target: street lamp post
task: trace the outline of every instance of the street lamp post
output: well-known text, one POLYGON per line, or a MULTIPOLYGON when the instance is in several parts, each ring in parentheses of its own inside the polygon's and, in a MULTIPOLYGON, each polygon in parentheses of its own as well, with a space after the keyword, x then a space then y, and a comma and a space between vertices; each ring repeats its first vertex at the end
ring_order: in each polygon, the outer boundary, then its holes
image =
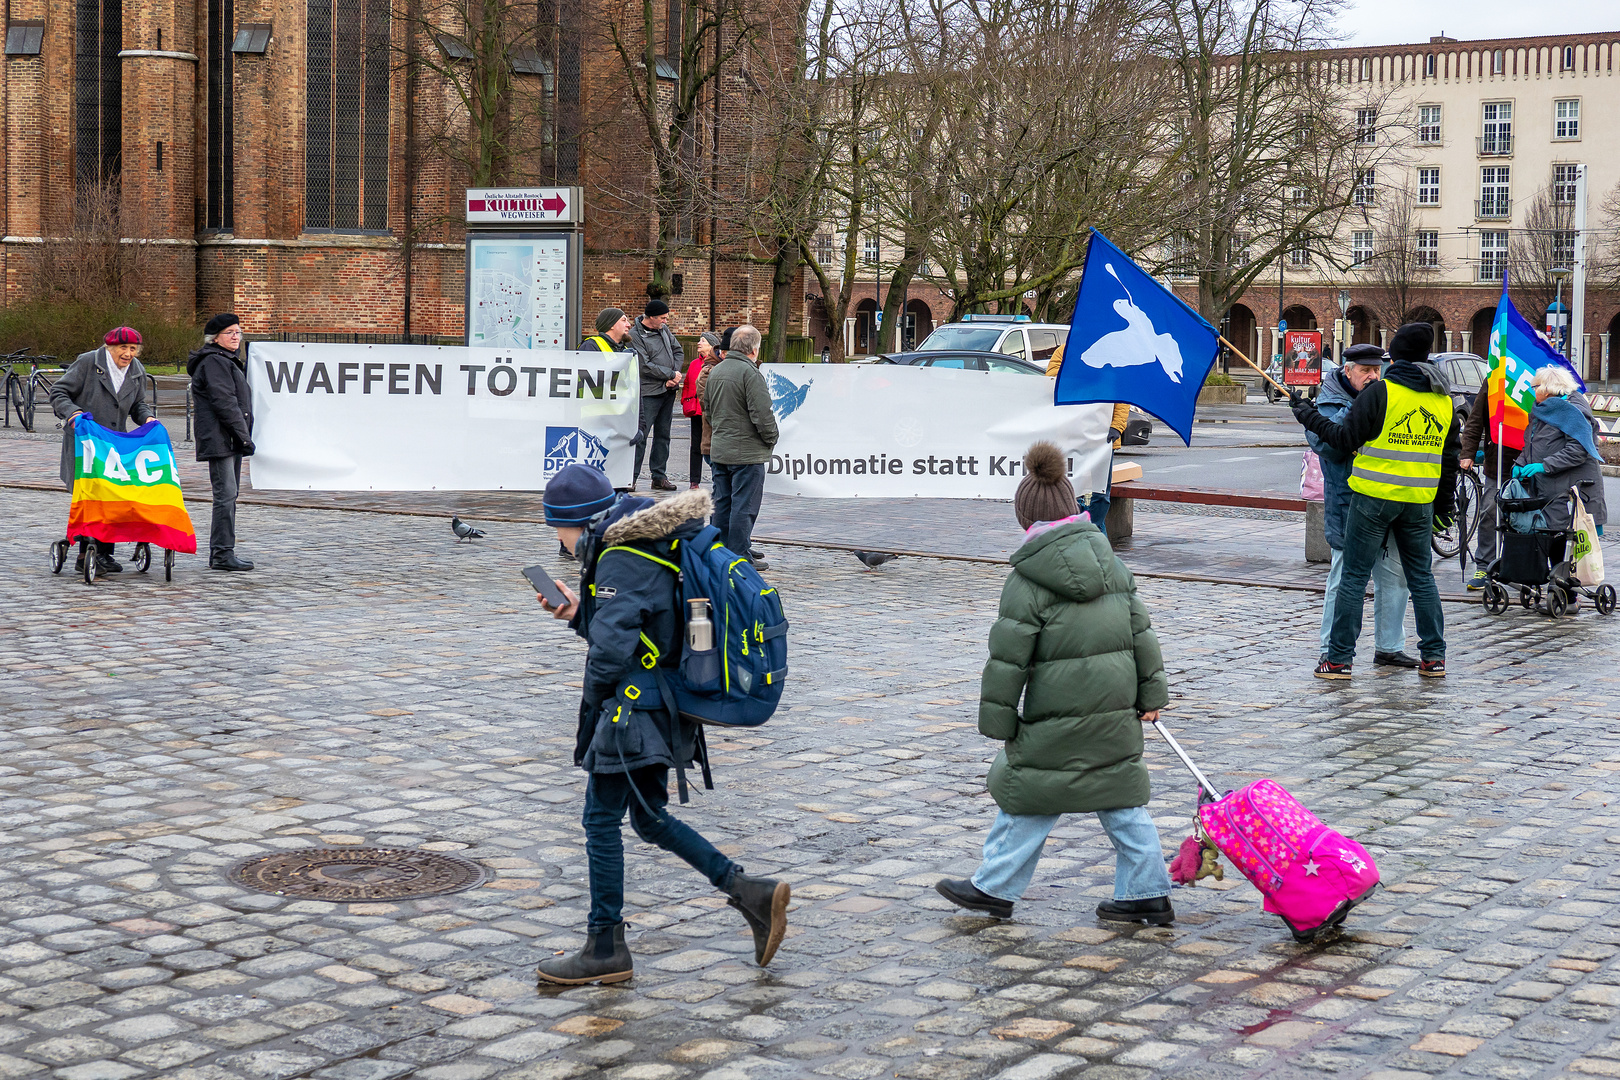
POLYGON ((1555 296, 1554 313, 1559 319, 1557 326, 1558 334, 1557 347, 1559 354, 1568 359, 1568 318, 1561 301, 1561 291, 1564 280, 1571 276, 1571 270, 1561 266, 1556 266, 1548 270, 1549 275, 1555 280, 1555 296))
POLYGON ((1344 337, 1349 336, 1350 330, 1347 313, 1351 302, 1350 294, 1345 290, 1341 289, 1338 294, 1337 301, 1341 316, 1339 331, 1335 336, 1335 361, 1342 366, 1342 358, 1344 347, 1344 337))

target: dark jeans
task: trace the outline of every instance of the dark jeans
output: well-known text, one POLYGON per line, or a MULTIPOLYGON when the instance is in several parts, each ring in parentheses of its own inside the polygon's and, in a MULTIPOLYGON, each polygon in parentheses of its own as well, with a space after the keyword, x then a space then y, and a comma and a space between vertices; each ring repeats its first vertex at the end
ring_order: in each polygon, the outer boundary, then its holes
POLYGON ((639 482, 643 460, 647 454, 647 441, 651 438, 649 469, 653 482, 667 482, 666 467, 669 454, 671 426, 674 406, 679 395, 676 390, 667 390, 654 398, 643 395, 641 400, 638 438, 633 483, 639 482))
POLYGON ((705 876, 715 887, 723 889, 738 866, 694 830, 667 813, 667 766, 650 766, 627 773, 596 773, 589 775, 582 818, 586 840, 591 898, 588 929, 595 934, 621 923, 624 888, 624 857, 621 824, 628 809, 634 833, 644 841, 677 855, 705 876), (649 815, 642 800, 657 813, 649 815))
POLYGON ((1380 558, 1387 537, 1401 557, 1412 602, 1419 639, 1419 651, 1423 660, 1445 659, 1444 622, 1439 593, 1433 577, 1431 545, 1433 504, 1384 500, 1352 492, 1344 530, 1343 574, 1336 598, 1327 659, 1335 663, 1351 662, 1362 625, 1365 590, 1374 565, 1380 558))
POLYGON ((241 464, 241 456, 208 460, 212 499, 212 509, 209 545, 211 559, 234 551, 236 538, 235 531, 236 502, 239 491, 241 464))
POLYGON ((689 454, 689 483, 694 486, 701 484, 704 459, 701 446, 703 427, 703 420, 702 416, 690 417, 692 427, 689 454))
POLYGON ((738 555, 747 556, 753 530, 761 506, 765 476, 765 464, 729 465, 711 462, 714 486, 714 513, 711 522, 719 532, 727 548, 738 555))

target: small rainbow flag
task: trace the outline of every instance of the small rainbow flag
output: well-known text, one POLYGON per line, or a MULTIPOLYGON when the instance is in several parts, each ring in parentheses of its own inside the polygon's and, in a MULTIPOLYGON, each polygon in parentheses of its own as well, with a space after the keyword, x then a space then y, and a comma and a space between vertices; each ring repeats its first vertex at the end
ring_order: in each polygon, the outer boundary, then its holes
POLYGON ((1509 298, 1505 273, 1503 291, 1497 307, 1488 350, 1490 368, 1486 383, 1489 405, 1489 421, 1493 438, 1503 447, 1522 450, 1531 411, 1536 405, 1535 392, 1529 382, 1536 372, 1547 366, 1561 366, 1569 372, 1583 391, 1585 387, 1580 375, 1546 338, 1523 318, 1509 298))
POLYGON ((87 536, 106 542, 146 542, 178 552, 193 553, 197 551, 195 530, 184 507, 173 453, 165 427, 154 419, 129 432, 118 432, 101 426, 85 414, 75 421, 75 474, 67 537, 87 536))

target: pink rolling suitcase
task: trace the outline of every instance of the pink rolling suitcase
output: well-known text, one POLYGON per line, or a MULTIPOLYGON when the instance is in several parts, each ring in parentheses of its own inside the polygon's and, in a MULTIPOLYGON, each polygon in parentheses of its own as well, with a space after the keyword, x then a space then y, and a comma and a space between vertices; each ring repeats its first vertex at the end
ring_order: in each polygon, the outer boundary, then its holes
POLYGON ((1209 839, 1264 896, 1263 910, 1280 915, 1297 941, 1309 941, 1320 931, 1341 924, 1351 909, 1369 896, 1379 883, 1379 872, 1371 855, 1361 845, 1325 825, 1276 782, 1265 778, 1222 797, 1163 725, 1156 721, 1153 725, 1194 776, 1200 786, 1198 822, 1209 839))

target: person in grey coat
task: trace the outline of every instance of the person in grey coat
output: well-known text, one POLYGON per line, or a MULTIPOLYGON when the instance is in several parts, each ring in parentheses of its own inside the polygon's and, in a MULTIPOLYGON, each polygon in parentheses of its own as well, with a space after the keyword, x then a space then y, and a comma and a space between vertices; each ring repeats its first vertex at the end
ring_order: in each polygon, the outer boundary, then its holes
POLYGON ((1529 481, 1532 496, 1552 498, 1544 511, 1548 530, 1570 529, 1574 513, 1567 496, 1572 488, 1576 488, 1600 532, 1607 519, 1601 456, 1597 448, 1597 426, 1589 401, 1580 392, 1573 376, 1563 367, 1550 365, 1539 370, 1532 380, 1537 400, 1526 431, 1525 443, 1512 470, 1512 477, 1529 481))
POLYGON ((195 414, 196 460, 208 462, 213 501, 209 542, 211 570, 252 571, 254 564, 235 555, 235 518, 242 458, 254 454, 252 401, 241 351, 242 329, 235 314, 217 314, 205 326, 204 346, 190 355, 186 371, 191 376, 195 414))
POLYGON ((685 374, 683 347, 668 326, 669 305, 661 299, 653 299, 646 305, 644 315, 631 326, 629 340, 638 355, 640 370, 640 421, 631 491, 638 484, 643 460, 647 457, 647 439, 652 440, 649 464, 652 490, 676 491, 666 474, 673 412, 685 374))
MULTIPOLYGON (((156 412, 145 396, 145 369, 137 358, 143 341, 138 331, 123 325, 106 333, 103 347, 81 354, 52 387, 49 397, 53 413, 65 423, 59 476, 71 492, 73 484, 77 449, 74 434, 76 417, 86 415, 103 427, 124 432, 127 422, 132 417, 138 426, 156 418, 156 412)), ((97 571, 102 574, 119 572, 124 568, 114 558, 114 544, 97 540, 97 571)))
POLYGON ((762 336, 757 328, 747 324, 734 329, 726 356, 706 376, 701 397, 702 410, 712 429, 710 452, 714 489, 714 511, 712 522, 731 551, 750 558, 756 570, 768 569, 769 564, 751 550, 751 536, 761 505, 767 465, 780 435, 768 387, 757 367, 762 336))

